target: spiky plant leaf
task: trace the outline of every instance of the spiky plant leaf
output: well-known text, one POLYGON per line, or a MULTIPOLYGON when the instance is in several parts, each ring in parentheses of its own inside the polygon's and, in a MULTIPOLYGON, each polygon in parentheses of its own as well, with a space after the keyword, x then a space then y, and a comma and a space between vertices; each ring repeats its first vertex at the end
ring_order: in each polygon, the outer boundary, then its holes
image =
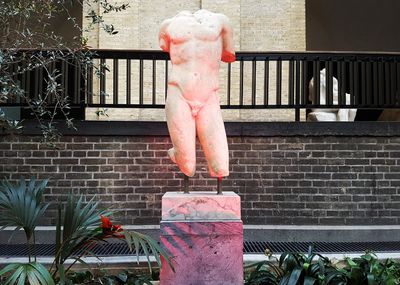
POLYGON ((86 265, 80 257, 83 255, 97 256, 87 247, 103 242, 100 235, 101 234, 101 230, 99 226, 100 222, 100 216, 109 216, 112 212, 108 210, 97 210, 99 202, 96 202, 94 197, 85 204, 83 196, 76 197, 72 194, 70 194, 64 207, 64 212, 59 207, 56 229, 56 247, 54 264, 56 268, 53 277, 57 273, 65 275, 70 267, 64 269, 63 265, 67 259, 72 259, 76 262, 79 262, 86 265), (65 272, 57 272, 62 268, 65 272), (79 257, 75 254, 80 253, 79 257))
POLYGON ((26 273, 24 269, 23 264, 16 269, 6 281, 5 284, 8 285, 12 285, 18 283, 16 282, 24 284, 25 282, 26 277, 26 273))
POLYGON ((139 262, 139 250, 143 250, 148 263, 150 270, 151 266, 150 256, 154 256, 159 267, 161 267, 161 261, 160 256, 162 256, 173 271, 174 269, 173 265, 168 255, 160 246, 155 240, 148 236, 135 231, 124 231, 125 240, 130 250, 135 252, 137 257, 137 261, 139 262))
POLYGON ((314 278, 310 276, 305 276, 303 285, 312 285, 317 284, 317 279, 314 278))
MULTIPOLYGON (((56 232, 55 252, 56 253, 60 252, 61 242, 61 231, 62 233, 61 224, 61 219, 62 219, 61 215, 62 213, 61 204, 59 204, 57 210, 58 216, 57 214, 56 232)), ((54 263, 57 264, 61 263, 60 262, 60 255, 55 254, 55 259, 54 263)))
POLYGON ((20 266, 20 263, 11 263, 6 266, 1 270, 0 271, 0 276, 1 276, 9 272, 14 270, 20 266))
POLYGON ((288 284, 297 284, 298 280, 299 280, 301 275, 303 272, 302 268, 297 268, 293 270, 290 275, 289 279, 288 284))
POLYGON ((27 185, 24 178, 21 177, 18 184, 13 184, 6 180, 0 186, 0 207, 3 211, 0 217, 0 224, 3 229, 8 226, 12 226, 16 227, 13 234, 23 227, 28 241, 33 234, 39 220, 43 215, 49 204, 43 203, 42 198, 43 193, 48 182, 48 180, 44 180, 37 184, 35 178, 32 177, 27 185))
POLYGON ((29 284, 34 285, 55 285, 54 281, 51 276, 48 270, 44 266, 39 263, 32 262, 24 264, 20 263, 14 263, 7 266, 0 271, 0 276, 1 276, 7 273, 11 273, 5 281, 4 285, 24 285, 28 279, 29 284))
POLYGON ((266 260, 251 264, 245 266, 245 271, 248 272, 245 277, 245 285, 258 285, 263 284, 278 285, 279 281, 282 276, 282 271, 277 265, 272 262, 266 260))

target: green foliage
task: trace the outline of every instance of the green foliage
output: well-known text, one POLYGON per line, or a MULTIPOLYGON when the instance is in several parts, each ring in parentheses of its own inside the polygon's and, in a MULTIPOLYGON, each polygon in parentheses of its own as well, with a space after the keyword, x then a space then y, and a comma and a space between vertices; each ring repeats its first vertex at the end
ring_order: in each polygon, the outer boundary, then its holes
POLYGON ((324 283, 325 275, 335 271, 335 269, 331 264, 328 258, 322 256, 322 255, 315 253, 311 245, 307 254, 295 253, 286 252, 282 254, 279 260, 279 265, 285 273, 281 280, 279 284, 285 285, 288 284, 299 284, 310 285, 324 283))
POLYGON ((101 229, 99 225, 101 215, 110 215, 112 211, 100 210, 102 211, 97 210, 99 202, 94 201, 94 197, 85 204, 83 202, 84 197, 80 196, 77 200, 73 195, 70 194, 64 207, 64 211, 61 210, 61 205, 59 205, 58 212, 58 221, 56 227, 56 236, 55 259, 53 263, 54 268, 53 277, 59 276, 62 285, 65 279, 66 274, 75 262, 85 263, 80 258, 85 255, 94 255, 90 250, 91 247, 99 243, 104 242, 101 229), (74 262, 68 268, 64 268, 64 264, 67 259, 74 259, 74 262), (82 252, 79 256, 73 255, 77 252, 82 252))
POLYGON ((160 255, 165 260, 170 267, 174 270, 173 264, 171 262, 166 252, 161 248, 157 242, 150 237, 141 233, 133 231, 125 231, 123 233, 125 237, 125 241, 126 241, 131 251, 135 252, 137 258, 137 262, 139 262, 139 251, 142 249, 145 254, 150 270, 151 266, 150 256, 154 256, 159 267, 161 267, 161 262, 160 255))
MULTIPOLYGON (((0 0, 0 104, 10 101, 26 103, 33 116, 38 122, 43 135, 43 141, 53 143, 60 135, 57 129, 56 118, 62 118, 68 128, 75 128, 73 119, 70 115, 71 101, 61 82, 62 65, 61 63, 76 67, 84 75, 87 68, 94 70, 96 74, 101 74, 101 69, 108 70, 101 66, 94 64, 92 60, 93 54, 89 49, 87 34, 97 26, 109 34, 114 34, 118 32, 112 24, 106 22, 98 12, 98 6, 100 6, 103 14, 120 12, 129 8, 128 3, 114 4, 107 0, 58 0, 54 1, 46 0, 25 1, 15 0, 0 0), (32 94, 27 94, 23 88, 19 78, 31 71, 40 71, 43 75, 45 82, 43 90, 32 94), (66 19, 64 24, 75 37, 73 41, 65 39, 51 27, 59 16, 66 19), (70 15, 70 9, 77 6, 85 7, 84 11, 88 11, 86 17, 90 21, 83 30, 78 20, 70 15)), ((21 121, 15 121, 8 117, 0 107, 0 126, 10 133, 20 132, 22 127, 21 121)))
POLYGON ((334 264, 327 258, 313 252, 312 247, 307 254, 286 252, 281 255, 279 260, 271 261, 264 261, 249 265, 245 267, 245 285, 313 285, 381 285, 391 285, 400 284, 400 263, 392 259, 388 259, 383 263, 377 259, 375 254, 368 252, 359 258, 346 258, 344 267, 338 264, 334 264))
MULTIPOLYGON (((32 177, 27 184, 22 177, 16 185, 4 180, 0 188, 0 208, 3 212, 0 218, 2 228, 9 226, 16 227, 15 231, 23 228, 26 235, 29 255, 29 263, 23 264, 10 264, 0 271, 0 277, 10 275, 6 280, 6 284, 14 285, 15 284, 22 285, 26 280, 32 284, 38 284, 42 285, 53 284, 55 279, 59 284, 71 284, 69 271, 76 261, 86 265, 82 259, 83 256, 96 256, 91 250, 95 245, 106 242, 111 238, 123 239, 128 245, 131 251, 134 251, 139 259, 139 251, 143 251, 147 259, 151 271, 150 256, 154 256, 159 266, 161 266, 161 255, 172 268, 171 260, 161 248, 156 241, 145 235, 134 231, 123 231, 120 225, 112 225, 108 218, 113 212, 109 210, 99 210, 99 202, 94 197, 86 203, 83 196, 76 197, 72 194, 68 195, 66 203, 58 205, 58 215, 56 229, 56 237, 55 258, 49 272, 41 264, 31 261, 30 241, 33 236, 33 246, 35 242, 35 229, 39 220, 43 215, 49 204, 43 202, 43 193, 49 180, 38 182, 32 177), (65 261, 70 259, 74 260, 67 268, 65 265, 65 261)), ((114 277, 104 276, 104 284, 148 284, 148 279, 136 276, 133 283, 133 275, 126 274, 114 277), (123 276, 127 276, 126 283, 118 283, 123 276)))
MULTIPOLYGON (((29 261, 31 261, 31 238, 35 243, 35 232, 34 232, 39 220, 43 215, 49 204, 43 202, 43 193, 48 182, 48 180, 44 180, 41 182, 36 182, 35 178, 32 177, 27 184, 22 177, 17 184, 13 184, 6 180, 0 185, 0 209, 2 209, 2 215, 0 215, 0 220, 1 230, 8 226, 14 226, 15 228, 13 234, 22 228, 25 233, 27 242, 29 257, 29 261)), ((11 239, 13 235, 9 238, 11 239)))
POLYGON ((26 264, 18 263, 13 263, 8 265, 1 270, 0 271, 0 277, 6 274, 10 274, 9 275, 4 282, 5 285, 10 285, 15 284, 22 285, 28 283, 28 284, 47 285, 53 285, 55 284, 48 270, 44 266, 39 263, 31 262, 26 264))
POLYGON ((283 276, 283 270, 278 266, 276 260, 275 262, 267 260, 245 266, 245 274, 246 272, 245 281, 245 285, 278 285, 283 276))
POLYGON ((106 270, 102 269, 98 275, 94 276, 92 272, 88 271, 82 272, 77 272, 71 273, 68 277, 72 284, 86 284, 90 283, 95 284, 123 285, 149 285, 153 284, 149 281, 155 280, 153 276, 148 274, 144 275, 139 275, 135 273, 128 270, 125 270, 115 275, 111 274, 106 270))
POLYGON ((375 254, 367 252, 359 258, 352 259, 348 258, 346 260, 346 264, 345 268, 341 269, 340 271, 347 280, 349 284, 356 285, 360 284, 377 285, 391 285, 400 284, 400 263, 399 263, 392 259, 388 259, 383 263, 378 260, 375 254))
POLYGON ((111 4, 106 0, 94 0, 90 1, 87 1, 86 4, 88 4, 90 8, 91 8, 86 17, 87 18, 91 20, 91 21, 88 28, 92 28, 94 24, 99 24, 100 27, 106 32, 111 35, 117 34, 118 32, 112 24, 107 24, 103 18, 102 16, 97 13, 97 9, 92 7, 93 6, 91 2, 95 3, 95 4, 99 3, 101 7, 104 14, 107 14, 113 12, 120 12, 129 8, 129 4, 123 4, 119 5, 111 4))

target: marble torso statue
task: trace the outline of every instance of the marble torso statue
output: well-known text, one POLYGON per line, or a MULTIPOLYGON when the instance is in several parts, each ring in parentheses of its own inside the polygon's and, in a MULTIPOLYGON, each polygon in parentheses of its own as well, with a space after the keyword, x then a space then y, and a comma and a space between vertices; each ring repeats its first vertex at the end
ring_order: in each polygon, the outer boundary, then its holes
MULTIPOLYGON (((311 111, 307 116, 307 121, 354 121, 355 117, 356 117, 357 109, 350 109, 338 108, 330 109, 312 109, 311 111)), ((326 70, 325 68, 320 71, 320 104, 325 106, 327 92, 326 79, 327 77, 326 70)), ((333 85, 332 89, 333 105, 338 105, 339 89, 338 84, 338 80, 334 77, 332 77, 332 81, 333 85)), ((316 102, 316 96, 314 87, 315 85, 314 78, 312 78, 309 84, 309 99, 314 105, 316 102)), ((351 95, 345 92, 345 104, 350 106, 351 100, 351 95)))
POLYGON ((172 70, 168 80, 168 88, 166 104, 166 115, 168 127, 173 146, 168 152, 171 158, 179 167, 184 174, 190 177, 194 175, 196 168, 196 133, 204 152, 211 176, 216 177, 223 177, 229 175, 229 161, 227 139, 219 105, 219 98, 218 94, 219 84, 218 74, 221 60, 225 62, 235 62, 235 56, 232 35, 232 30, 227 17, 223 14, 213 13, 206 10, 200 10, 194 13, 186 11, 181 12, 174 17, 163 22, 160 28, 159 37, 160 46, 164 51, 169 52, 172 65, 172 70))

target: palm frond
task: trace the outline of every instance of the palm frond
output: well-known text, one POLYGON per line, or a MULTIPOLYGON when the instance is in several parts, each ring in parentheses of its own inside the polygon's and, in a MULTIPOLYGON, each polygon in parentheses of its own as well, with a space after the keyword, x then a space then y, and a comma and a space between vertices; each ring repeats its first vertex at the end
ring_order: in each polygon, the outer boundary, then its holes
POLYGON ((35 227, 37 226, 38 221, 43 215, 49 204, 43 203, 42 199, 43 193, 49 180, 44 180, 38 183, 33 177, 30 179, 28 184, 26 184, 25 179, 21 177, 17 184, 13 184, 6 180, 1 183, 0 188, 0 207, 3 211, 0 217, 0 224, 2 228, 9 226, 15 226, 16 228, 14 232, 23 227, 28 240, 33 235, 35 227))
POLYGON ((9 277, 6 279, 4 284, 9 285, 24 285, 28 281, 32 285, 55 285, 55 284, 48 270, 44 266, 40 264, 35 262, 34 262, 24 264, 20 263, 14 263, 10 264, 4 268, 0 272, 0 276, 10 273, 9 277))
MULTIPOLYGON (((68 197, 63 211, 59 207, 56 229, 56 247, 54 264, 56 268, 53 276, 59 271, 66 260, 71 259, 77 262, 84 263, 80 257, 86 255, 97 256, 86 247, 97 244, 104 241, 98 236, 101 234, 100 223, 100 216, 105 215, 107 216, 111 214, 111 211, 97 209, 99 202, 95 201, 95 197, 94 197, 84 204, 84 196, 75 197, 72 193, 68 197)), ((65 275, 70 267, 65 269, 65 275)))
POLYGON ((162 256, 173 271, 174 269, 173 265, 168 255, 160 246, 155 240, 148 236, 135 231, 124 231, 123 234, 125 236, 125 240, 130 250, 136 253, 137 258, 137 262, 139 262, 139 254, 140 250, 143 250, 148 263, 150 270, 151 266, 150 256, 154 256, 158 265, 158 266, 162 267, 160 256, 162 256))
POLYGON ((8 273, 9 272, 14 270, 20 266, 20 263, 11 263, 6 266, 1 270, 0 271, 0 276, 4 276, 3 275, 8 273))

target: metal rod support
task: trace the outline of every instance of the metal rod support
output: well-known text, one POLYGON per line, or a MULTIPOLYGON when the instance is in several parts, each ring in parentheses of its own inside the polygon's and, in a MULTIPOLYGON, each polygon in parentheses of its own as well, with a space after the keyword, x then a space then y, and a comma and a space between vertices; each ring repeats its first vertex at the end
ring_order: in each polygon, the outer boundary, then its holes
POLYGON ((221 188, 222 181, 222 177, 218 177, 217 180, 217 193, 218 195, 222 195, 222 186, 221 188))
POLYGON ((184 180, 183 191, 185 194, 189 194, 189 177, 185 175, 184 176, 184 180))

